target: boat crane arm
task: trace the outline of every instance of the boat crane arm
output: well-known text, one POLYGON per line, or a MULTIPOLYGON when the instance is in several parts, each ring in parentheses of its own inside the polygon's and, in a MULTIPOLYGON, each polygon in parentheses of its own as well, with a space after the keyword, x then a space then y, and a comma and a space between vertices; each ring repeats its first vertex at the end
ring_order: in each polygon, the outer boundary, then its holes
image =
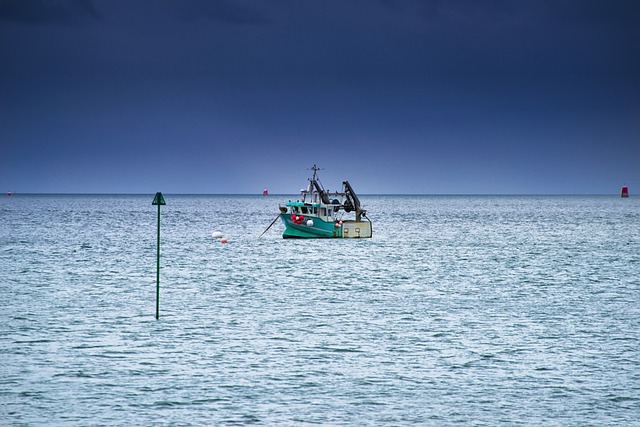
POLYGON ((314 180, 313 183, 321 198, 322 202, 326 204, 330 204, 331 203, 328 195, 326 191, 325 191, 317 180, 314 180))
POLYGON ((358 222, 361 215, 366 216, 366 210, 362 209, 360 202, 357 196, 348 181, 343 181, 344 192, 346 199, 344 204, 344 208, 346 212, 356 211, 356 215, 358 222))

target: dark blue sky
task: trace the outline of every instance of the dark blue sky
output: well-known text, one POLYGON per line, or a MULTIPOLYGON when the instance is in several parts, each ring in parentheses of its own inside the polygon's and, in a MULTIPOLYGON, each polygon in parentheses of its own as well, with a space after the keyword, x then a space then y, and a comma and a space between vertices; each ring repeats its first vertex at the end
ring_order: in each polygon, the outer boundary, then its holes
POLYGON ((296 193, 305 183, 311 164, 322 166, 321 181, 332 191, 348 178, 358 193, 481 194, 524 193, 617 193, 623 183, 640 192, 640 4, 635 0, 320 0, 0 0, 0 191, 114 193, 260 193, 265 185, 274 193, 296 193))

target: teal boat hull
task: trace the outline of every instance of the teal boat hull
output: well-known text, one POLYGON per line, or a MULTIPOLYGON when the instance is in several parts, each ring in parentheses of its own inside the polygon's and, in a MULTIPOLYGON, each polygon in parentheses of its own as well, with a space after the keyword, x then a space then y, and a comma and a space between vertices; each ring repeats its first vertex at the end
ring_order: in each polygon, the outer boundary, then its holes
POLYGON ((308 216, 300 223, 295 223, 291 218, 291 214, 282 213, 280 217, 285 226, 285 230, 283 234, 283 238, 342 238, 342 227, 340 226, 336 227, 335 223, 325 221, 320 218, 312 216, 308 216), (308 221, 313 223, 309 225, 308 221))

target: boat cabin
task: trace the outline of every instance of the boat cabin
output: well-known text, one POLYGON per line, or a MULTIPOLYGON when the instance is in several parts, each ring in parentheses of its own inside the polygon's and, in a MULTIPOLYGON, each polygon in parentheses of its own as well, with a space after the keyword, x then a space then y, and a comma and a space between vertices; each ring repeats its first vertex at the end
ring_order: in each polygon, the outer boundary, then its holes
POLYGON ((281 207, 281 212, 299 215, 307 215, 316 216, 326 221, 333 221, 335 218, 335 214, 339 211, 341 206, 338 200, 334 201, 338 203, 330 205, 325 205, 318 203, 306 203, 298 201, 294 202, 287 202, 284 208, 281 207))

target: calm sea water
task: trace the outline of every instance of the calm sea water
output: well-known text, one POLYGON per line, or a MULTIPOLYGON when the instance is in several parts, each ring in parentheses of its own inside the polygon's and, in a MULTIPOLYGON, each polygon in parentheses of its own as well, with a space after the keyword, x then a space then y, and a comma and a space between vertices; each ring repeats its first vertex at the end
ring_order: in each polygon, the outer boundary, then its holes
POLYGON ((155 320, 156 242, 157 210, 150 196, 2 196, 0 204, 0 426, 74 426, 321 425, 334 426, 431 425, 624 426, 640 424, 640 198, 596 197, 532 197, 360 196, 374 225, 374 238, 359 240, 283 240, 280 222, 258 240, 258 236, 277 214, 277 204, 291 196, 167 196, 161 215, 161 319, 155 320), (224 245, 210 236, 215 231, 223 232, 230 241, 224 245))

